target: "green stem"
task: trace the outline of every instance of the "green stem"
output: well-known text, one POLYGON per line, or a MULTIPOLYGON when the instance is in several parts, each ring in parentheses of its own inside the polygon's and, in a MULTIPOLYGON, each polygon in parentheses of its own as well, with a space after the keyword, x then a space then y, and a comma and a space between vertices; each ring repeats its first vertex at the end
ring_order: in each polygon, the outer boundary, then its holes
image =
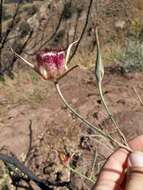
POLYGON ((109 110, 103 95, 103 93, 102 89, 101 84, 98 84, 98 87, 100 95, 102 101, 106 111, 109 116, 109 117, 112 121, 118 132, 121 136, 125 144, 125 145, 129 147, 128 143, 124 135, 120 129, 117 123, 114 119, 114 118, 109 110))
POLYGON ((83 117, 71 107, 62 94, 59 86, 58 81, 56 81, 55 84, 56 89, 60 97, 63 102, 72 113, 74 113, 74 115, 78 117, 82 122, 86 124, 85 126, 90 129, 94 132, 96 131, 97 132, 103 136, 107 138, 115 143, 122 148, 123 148, 129 151, 130 152, 132 152, 131 148, 127 146, 126 146, 119 142, 111 136, 108 134, 107 134, 100 129, 96 127, 83 117))
POLYGON ((86 176, 80 172, 76 170, 69 166, 66 166, 68 169, 82 178, 83 178, 95 184, 95 181, 90 178, 86 176))
POLYGON ((95 69, 97 82, 100 95, 102 101, 106 111, 116 128, 119 134, 123 140, 125 145, 128 147, 129 147, 128 143, 124 135, 120 129, 118 125, 114 119, 114 118, 109 110, 103 95, 102 86, 102 81, 104 74, 104 67, 103 67, 101 55, 100 50, 100 46, 98 34, 97 27, 96 29, 96 33, 97 49, 97 53, 96 62, 95 69))
POLYGON ((59 77, 56 79, 55 83, 59 81, 63 78, 70 72, 74 69, 78 67, 80 65, 75 65, 69 69, 59 77))
POLYGON ((94 175, 94 171, 96 164, 97 158, 98 154, 97 156, 97 151, 95 150, 94 154, 93 165, 92 163, 91 173, 89 179, 93 179, 92 178, 94 175))

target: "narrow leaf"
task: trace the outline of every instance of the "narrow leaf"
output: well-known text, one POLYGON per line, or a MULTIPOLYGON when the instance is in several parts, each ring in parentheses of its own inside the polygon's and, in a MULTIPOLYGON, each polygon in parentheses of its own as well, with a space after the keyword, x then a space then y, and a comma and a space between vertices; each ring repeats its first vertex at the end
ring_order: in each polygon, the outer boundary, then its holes
POLYGON ((95 67, 95 71, 96 79, 98 84, 101 84, 104 74, 104 69, 103 65, 102 60, 100 49, 99 39, 98 35, 98 31, 96 27, 96 35, 97 49, 96 63, 95 67))

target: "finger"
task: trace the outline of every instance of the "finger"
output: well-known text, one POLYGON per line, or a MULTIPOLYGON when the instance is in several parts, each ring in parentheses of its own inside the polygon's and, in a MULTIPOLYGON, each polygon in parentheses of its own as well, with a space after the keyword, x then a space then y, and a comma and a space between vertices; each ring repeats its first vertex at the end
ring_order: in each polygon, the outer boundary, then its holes
MULTIPOLYGON (((125 169, 127 166, 127 160, 129 153, 129 152, 123 149, 120 149, 114 153, 110 157, 102 170, 102 171, 95 186, 94 185, 93 190, 98 190, 102 189, 103 190, 120 189, 120 185, 121 185, 125 176, 125 169)), ((139 150, 143 149, 143 135, 136 138, 129 142, 130 145, 133 150, 139 150)))
POLYGON ((119 150, 114 153, 114 154, 110 156, 107 162, 101 172, 98 180, 96 184, 93 189, 94 190, 110 190, 114 189, 119 190, 122 183, 125 175, 125 171, 124 168, 126 167, 127 163, 128 152, 127 151, 123 149, 119 149, 119 150))
POLYGON ((138 151, 142 150, 143 150, 143 135, 142 135, 140 136, 139 136, 129 142, 129 144, 133 150, 137 151, 140 150, 138 151))
POLYGON ((129 159, 130 163, 130 167, 127 174, 127 180, 125 188, 125 190, 142 190, 143 188, 143 152, 139 152, 139 151, 137 152, 132 152, 134 153, 130 154, 129 159))

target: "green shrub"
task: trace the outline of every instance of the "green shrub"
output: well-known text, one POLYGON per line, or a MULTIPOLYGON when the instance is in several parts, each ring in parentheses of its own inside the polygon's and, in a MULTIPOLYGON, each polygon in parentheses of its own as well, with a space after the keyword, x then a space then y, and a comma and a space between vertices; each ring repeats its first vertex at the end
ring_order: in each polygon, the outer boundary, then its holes
POLYGON ((131 72, 138 71, 142 71, 143 69, 143 44, 139 43, 141 42, 135 41, 129 41, 127 44, 126 48, 121 51, 118 55, 118 58, 117 58, 121 64, 120 66, 122 71, 126 73, 131 72))
POLYGON ((140 35, 142 32, 142 24, 140 20, 136 19, 134 19, 133 21, 132 19, 130 26, 129 25, 129 30, 128 35, 130 39, 133 38, 131 39, 139 40, 140 39, 140 35))

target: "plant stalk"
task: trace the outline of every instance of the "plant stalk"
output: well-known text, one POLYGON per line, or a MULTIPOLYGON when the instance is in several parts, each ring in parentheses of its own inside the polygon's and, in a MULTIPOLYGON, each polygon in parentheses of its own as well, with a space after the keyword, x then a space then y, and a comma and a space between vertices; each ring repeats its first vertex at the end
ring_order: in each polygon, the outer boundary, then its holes
POLYGON ((98 87, 101 99, 104 107, 106 111, 109 116, 109 117, 113 123, 118 132, 122 138, 125 144, 125 145, 129 147, 128 143, 124 135, 120 129, 117 123, 109 110, 105 100, 103 94, 102 88, 100 84, 98 84, 98 87))
POLYGON ((94 132, 96 131, 97 132, 103 136, 107 138, 115 143, 120 147, 125 149, 130 152, 132 152, 132 150, 129 146, 123 145, 123 144, 119 142, 111 136, 108 134, 107 134, 100 129, 96 127, 83 117, 71 107, 64 97, 61 91, 57 80, 55 83, 55 85, 56 89, 62 101, 71 112, 81 121, 86 124, 85 126, 90 129, 94 132))

